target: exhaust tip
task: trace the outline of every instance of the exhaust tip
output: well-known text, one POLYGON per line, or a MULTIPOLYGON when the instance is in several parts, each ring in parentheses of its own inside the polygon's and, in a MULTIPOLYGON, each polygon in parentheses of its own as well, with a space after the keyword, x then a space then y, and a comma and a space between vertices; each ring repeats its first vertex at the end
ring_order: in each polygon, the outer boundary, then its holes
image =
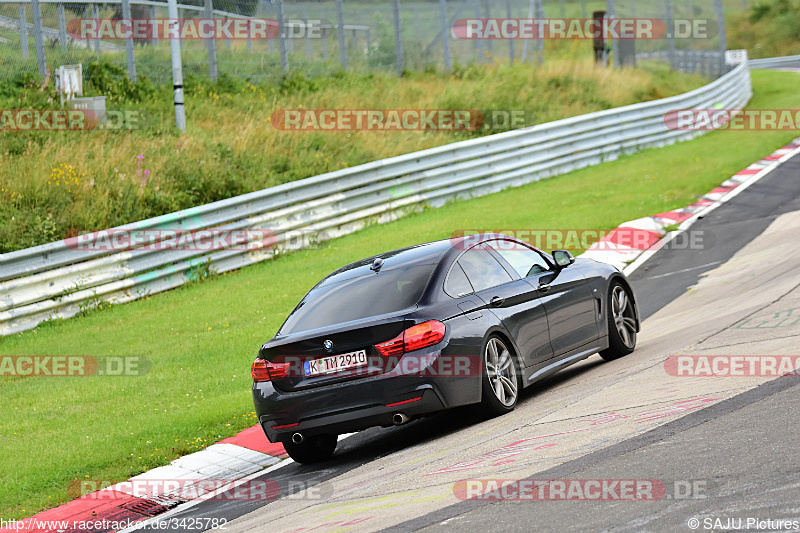
POLYGON ((300 444, 304 441, 304 437, 301 433, 297 432, 292 435, 291 440, 294 444, 300 444))
POLYGON ((406 423, 410 420, 408 416, 402 413, 395 413, 392 418, 392 420, 393 424, 397 426, 402 425, 406 423))

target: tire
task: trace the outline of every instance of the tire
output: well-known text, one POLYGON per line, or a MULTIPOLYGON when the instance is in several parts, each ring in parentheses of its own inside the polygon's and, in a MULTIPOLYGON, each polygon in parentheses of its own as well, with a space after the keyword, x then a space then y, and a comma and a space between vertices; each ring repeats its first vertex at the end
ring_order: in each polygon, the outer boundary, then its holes
POLYGON ((636 344, 636 311, 635 304, 627 287, 618 281, 613 281, 610 287, 606 304, 608 329, 609 347, 599 353, 604 360, 609 361, 617 359, 633 352, 636 344))
POLYGON ((307 438, 302 443, 298 444, 291 441, 284 442, 283 445, 288 455, 296 462, 306 464, 320 462, 329 459, 333 454, 337 445, 338 435, 323 434, 307 438))
POLYGON ((498 336, 492 335, 488 340, 483 350, 482 395, 482 399, 479 405, 483 415, 489 418, 502 415, 512 411, 516 406, 521 388, 520 373, 518 369, 514 352, 507 346, 507 342, 498 336))

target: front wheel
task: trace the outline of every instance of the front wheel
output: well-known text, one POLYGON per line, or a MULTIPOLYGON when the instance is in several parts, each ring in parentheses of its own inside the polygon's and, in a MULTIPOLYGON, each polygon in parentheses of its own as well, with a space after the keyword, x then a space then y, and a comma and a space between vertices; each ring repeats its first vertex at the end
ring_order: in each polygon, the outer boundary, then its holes
POLYGON ((490 417, 502 415, 513 410, 517 403, 520 386, 519 374, 513 353, 499 337, 491 336, 484 349, 484 369, 482 373, 482 394, 481 409, 486 416, 490 417))
POLYGON ((607 312, 609 347, 600 352, 600 356, 607 361, 613 360, 629 354, 633 352, 636 344, 637 336, 636 313, 635 304, 627 288, 616 280, 611 286, 606 306, 607 312))
POLYGON ((290 441, 284 442, 283 445, 288 455, 295 461, 299 463, 314 463, 323 461, 329 459, 333 454, 337 446, 338 436, 334 435, 324 434, 306 438, 300 444, 290 441))

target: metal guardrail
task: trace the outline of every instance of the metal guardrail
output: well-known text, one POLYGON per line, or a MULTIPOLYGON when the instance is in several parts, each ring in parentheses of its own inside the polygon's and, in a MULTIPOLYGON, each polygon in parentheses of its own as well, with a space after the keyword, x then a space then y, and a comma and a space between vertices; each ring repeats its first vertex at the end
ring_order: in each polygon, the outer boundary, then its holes
POLYGON ((750 67, 754 69, 762 69, 779 68, 783 66, 791 67, 790 66, 797 67, 800 63, 800 55, 795 55, 793 56, 787 56, 750 60, 750 67))
POLYGON ((304 242, 293 241, 298 232, 317 242, 353 232, 371 223, 391 221, 424 204, 438 206, 449 200, 480 196, 615 159, 620 155, 695 137, 701 132, 671 130, 665 124, 665 113, 678 109, 723 107, 740 109, 753 95, 746 61, 727 74, 702 88, 674 97, 579 116, 494 135, 451 144, 352 167, 123 226, 111 231, 158 230, 184 231, 249 229, 275 232, 275 247, 254 243, 255 249, 230 248, 216 251, 135 249, 118 252, 76 250, 66 240, 0 255, 0 335, 27 330, 48 319, 70 317, 101 301, 124 302, 182 285, 195 277, 204 264, 215 272, 229 271, 267 259, 282 251, 302 247, 304 242))

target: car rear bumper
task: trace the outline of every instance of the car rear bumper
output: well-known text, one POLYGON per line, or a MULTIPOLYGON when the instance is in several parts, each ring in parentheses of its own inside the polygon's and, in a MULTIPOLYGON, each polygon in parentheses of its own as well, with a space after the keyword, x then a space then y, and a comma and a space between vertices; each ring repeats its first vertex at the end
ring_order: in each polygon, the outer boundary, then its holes
POLYGON ((352 432, 376 426, 391 426, 393 414, 401 413, 412 419, 419 416, 454 407, 480 401, 481 388, 479 376, 448 377, 438 377, 384 374, 380 376, 358 379, 317 388, 288 392, 280 390, 273 382, 255 382, 252 389, 255 409, 258 420, 270 442, 281 442, 289 440, 294 433, 300 432, 306 437, 318 434, 339 434, 352 432))

